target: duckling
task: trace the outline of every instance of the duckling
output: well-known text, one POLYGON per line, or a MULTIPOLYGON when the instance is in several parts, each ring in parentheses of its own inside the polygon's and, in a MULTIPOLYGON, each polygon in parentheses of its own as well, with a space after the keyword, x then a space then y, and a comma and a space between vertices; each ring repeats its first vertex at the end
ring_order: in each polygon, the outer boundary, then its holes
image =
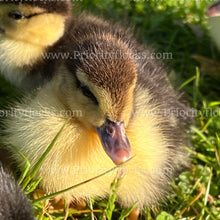
POLYGON ((32 220, 33 218, 31 208, 29 203, 26 197, 22 191, 17 185, 17 184, 14 179, 10 173, 10 172, 3 168, 2 164, 0 162, 0 219, 3 220, 32 220))
POLYGON ((218 2, 209 7, 209 9, 207 11, 207 15, 209 16, 209 20, 210 32, 211 36, 215 42, 219 50, 220 50, 220 19, 220 2, 218 2))
MULTIPOLYGON (((123 176, 118 191, 118 201, 127 208, 137 202, 140 209, 146 206, 151 207, 164 200, 171 187, 171 180, 188 165, 188 156, 184 147, 187 142, 184 130, 189 120, 188 108, 179 101, 167 79, 163 65, 151 56, 152 50, 139 45, 129 30, 125 30, 117 24, 112 24, 100 18, 84 14, 76 18, 65 47, 71 53, 71 57, 66 61, 65 65, 61 65, 51 81, 38 91, 35 97, 26 97, 21 103, 17 103, 14 111, 17 117, 9 117, 4 120, 5 132, 5 145, 10 146, 15 159, 21 167, 25 164, 23 159, 15 153, 13 145, 28 158, 33 167, 47 148, 66 120, 70 119, 51 151, 46 157, 36 177, 43 177, 40 186, 47 194, 59 191, 94 177, 134 156, 128 163, 123 165, 123 176)), ((116 174, 115 170, 110 175, 106 175, 63 194, 63 198, 70 202, 73 198, 86 200, 95 197, 106 197, 110 190, 110 185, 116 174)))
POLYGON ((47 52, 53 52, 62 45, 62 40, 65 36, 71 19, 71 5, 70 1, 58 1, 60 0, 52 1, 41 0, 33 1, 11 0, 4 0, 0 2, 0 62, 0 70, 2 75, 13 84, 21 89, 28 90, 37 87, 47 81, 54 70, 61 60, 52 58, 44 59, 46 58, 42 55, 47 52))

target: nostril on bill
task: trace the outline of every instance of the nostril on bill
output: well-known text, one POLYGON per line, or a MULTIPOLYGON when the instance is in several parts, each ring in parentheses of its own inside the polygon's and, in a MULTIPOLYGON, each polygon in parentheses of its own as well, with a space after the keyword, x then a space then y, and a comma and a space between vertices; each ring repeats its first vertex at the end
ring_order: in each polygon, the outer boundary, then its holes
POLYGON ((112 137, 114 137, 115 133, 115 129, 113 127, 109 127, 107 130, 107 133, 112 137))

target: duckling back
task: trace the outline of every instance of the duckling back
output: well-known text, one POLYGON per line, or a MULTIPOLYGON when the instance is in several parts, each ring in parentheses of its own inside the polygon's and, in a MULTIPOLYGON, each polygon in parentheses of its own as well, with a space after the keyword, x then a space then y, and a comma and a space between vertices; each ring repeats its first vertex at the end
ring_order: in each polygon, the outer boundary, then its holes
POLYGON ((0 161, 0 219, 3 220, 32 220, 33 218, 32 214, 31 207, 26 197, 19 186, 17 186, 17 184, 11 174, 7 171, 3 169, 3 167, 0 161))

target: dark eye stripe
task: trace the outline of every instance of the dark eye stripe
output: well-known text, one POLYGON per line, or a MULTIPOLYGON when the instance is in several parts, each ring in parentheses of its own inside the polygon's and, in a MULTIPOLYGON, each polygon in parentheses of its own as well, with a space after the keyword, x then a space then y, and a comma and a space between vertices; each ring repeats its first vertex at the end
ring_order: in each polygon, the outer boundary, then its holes
POLYGON ((24 17, 28 19, 29 19, 29 18, 43 14, 45 14, 45 12, 40 12, 42 13, 36 13, 26 16, 24 17))
POLYGON ((25 18, 25 16, 19 11, 12 11, 8 13, 8 16, 13 19, 16 20, 20 20, 25 18))
POLYGON ((85 96, 89 98, 97 105, 98 105, 98 102, 96 98, 93 94, 89 89, 87 86, 81 85, 80 90, 81 88, 81 90, 84 95, 85 96))
POLYGON ((24 15, 19 11, 12 11, 10 12, 9 12, 8 16, 13 19, 15 20, 28 19, 29 19, 35 16, 40 15, 46 13, 44 12, 31 14, 29 15, 24 15))
POLYGON ((97 105, 99 104, 96 98, 87 86, 83 84, 79 81, 77 77, 76 78, 76 83, 78 88, 82 91, 83 95, 89 98, 97 105))

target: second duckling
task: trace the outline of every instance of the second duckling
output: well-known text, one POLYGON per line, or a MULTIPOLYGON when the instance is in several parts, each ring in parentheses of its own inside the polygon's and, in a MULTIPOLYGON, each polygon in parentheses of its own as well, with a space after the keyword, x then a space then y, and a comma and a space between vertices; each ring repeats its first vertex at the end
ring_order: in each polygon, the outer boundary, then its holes
POLYGON ((57 1, 36 0, 32 1, 12 0, 4 0, 0 2, 0 54, 0 66, 1 74, 14 85, 24 90, 31 90, 46 83, 56 68, 56 66, 60 63, 61 59, 45 58, 44 53, 53 52, 61 48, 67 32, 71 18, 71 1, 63 1, 55 0, 57 1))

